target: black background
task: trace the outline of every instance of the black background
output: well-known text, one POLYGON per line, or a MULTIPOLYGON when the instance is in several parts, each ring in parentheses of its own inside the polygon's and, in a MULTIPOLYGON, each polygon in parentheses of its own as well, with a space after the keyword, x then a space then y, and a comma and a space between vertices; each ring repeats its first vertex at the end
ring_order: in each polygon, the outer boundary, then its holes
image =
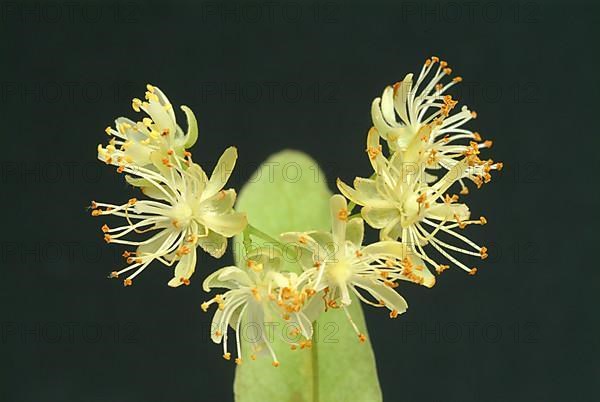
POLYGON ((488 226, 471 228, 473 238, 490 246, 490 258, 480 264, 480 273, 473 278, 455 269, 447 271, 432 290, 407 285, 400 288, 411 307, 399 320, 389 320, 384 312, 365 309, 386 401, 519 401, 598 400, 595 382, 599 377, 596 303, 598 195, 594 174, 597 170, 598 10, 592 3, 508 2, 340 2, 306 3, 279 1, 224 4, 220 2, 139 2, 2 2, 0 38, 1 188, 0 320, 2 325, 1 401, 231 401, 234 365, 220 358, 220 348, 205 339, 210 316, 201 313, 199 306, 205 298, 199 278, 230 261, 230 255, 219 261, 202 254, 191 286, 174 290, 165 286, 171 272, 153 266, 129 289, 104 277, 121 263, 118 248, 104 245, 98 222, 85 208, 93 198, 119 202, 134 193, 112 169, 96 161, 96 144, 107 142, 103 129, 118 115, 134 116, 129 99, 142 96, 147 81, 161 87, 175 104, 188 104, 199 118, 200 138, 193 150, 197 162, 210 169, 226 146, 237 145, 241 156, 230 184, 239 189, 259 163, 271 153, 287 147, 307 152, 323 165, 331 187, 337 175, 349 182, 355 175, 368 175, 369 163, 363 151, 371 100, 433 54, 445 58, 465 82, 453 92, 480 115, 472 126, 496 143, 490 154, 507 168, 488 185, 468 197, 472 212, 488 217, 488 226))

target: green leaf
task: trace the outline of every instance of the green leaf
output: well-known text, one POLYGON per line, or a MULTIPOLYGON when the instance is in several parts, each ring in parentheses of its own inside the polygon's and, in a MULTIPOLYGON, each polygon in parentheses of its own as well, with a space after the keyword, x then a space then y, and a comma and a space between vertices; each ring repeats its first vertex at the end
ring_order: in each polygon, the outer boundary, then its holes
MULTIPOLYGON (((312 348, 291 351, 289 345, 282 341, 276 341, 274 347, 281 365, 276 368, 272 366, 270 358, 263 356, 254 361, 249 359, 247 346, 243 352, 243 364, 237 367, 234 388, 235 401, 240 402, 287 401, 310 402, 335 402, 339 401, 374 402, 382 400, 373 353, 370 342, 360 343, 342 309, 330 309, 315 322, 315 334, 312 348)), ((275 238, 283 231, 330 230, 329 201, 331 193, 327 186, 325 178, 317 163, 305 154, 295 151, 282 151, 265 161, 241 191, 238 199, 237 210, 247 212, 249 221, 253 226, 275 238)), ((349 309, 354 320, 363 333, 368 333, 359 301, 354 300, 349 309)), ((237 236, 234 246, 235 257, 243 256, 242 236, 237 236)), ((284 270, 296 271, 300 269, 297 264, 286 263, 284 270)), ((277 339, 285 323, 280 322, 274 327, 277 339)))

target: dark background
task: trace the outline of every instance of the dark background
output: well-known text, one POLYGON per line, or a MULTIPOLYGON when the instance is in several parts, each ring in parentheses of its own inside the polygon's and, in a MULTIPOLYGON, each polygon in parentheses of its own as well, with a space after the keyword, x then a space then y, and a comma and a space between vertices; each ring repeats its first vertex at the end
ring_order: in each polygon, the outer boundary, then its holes
POLYGON ((205 339, 210 316, 199 311, 204 298, 200 277, 230 262, 230 255, 219 262, 202 253, 192 285, 175 290, 166 287, 171 272, 153 266, 130 289, 104 276, 121 264, 118 247, 104 245, 98 222, 85 208, 92 199, 123 201, 134 193, 112 169, 96 161, 96 144, 107 142, 103 130, 118 115, 134 116, 129 99, 142 96, 147 81, 161 87, 175 105, 188 104, 199 118, 200 138, 194 149, 195 160, 210 170, 225 146, 236 145, 241 153, 231 185, 239 189, 264 157, 286 147, 308 152, 323 166, 332 187, 336 175, 348 181, 356 175, 368 175, 369 164, 363 151, 372 99, 432 55, 444 57, 465 82, 453 93, 480 115, 472 126, 496 143, 489 155, 505 162, 506 169, 487 186, 468 197, 474 215, 485 214, 490 224, 469 229, 473 238, 490 246, 490 258, 482 263, 476 278, 453 269, 445 273, 433 290, 408 285, 401 287, 411 309, 398 320, 389 320, 384 312, 366 310, 386 401, 598 401, 597 258, 598 192, 594 175, 597 170, 598 8, 592 3, 526 1, 345 3, 337 0, 319 3, 282 2, 224 3, 210 1, 191 3, 134 0, 130 2, 2 2, 0 37, 1 188, 0 279, 1 364, 1 401, 231 401, 234 365, 220 358, 220 348, 205 339))

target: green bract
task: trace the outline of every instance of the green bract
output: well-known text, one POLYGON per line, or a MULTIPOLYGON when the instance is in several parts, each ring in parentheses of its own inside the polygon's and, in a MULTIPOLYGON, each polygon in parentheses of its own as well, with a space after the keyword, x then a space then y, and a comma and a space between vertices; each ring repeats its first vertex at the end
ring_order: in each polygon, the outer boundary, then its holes
MULTIPOLYGON (((330 309, 314 323, 315 333, 310 347, 293 351, 284 340, 275 340, 273 346, 282 365, 274 369, 269 358, 259 358, 253 361, 244 353, 244 364, 237 366, 234 388, 235 399, 239 402, 270 401, 382 401, 372 348, 368 340, 361 344, 342 309, 330 309)), ((323 174, 315 161, 303 153, 292 151, 283 151, 268 158, 241 191, 236 208, 246 212, 250 221, 255 222, 258 228, 277 240, 279 233, 293 231, 330 230, 330 192, 323 174)), ((360 328, 366 328, 360 305, 357 301, 348 306, 354 320, 360 328)), ((235 243, 236 264, 242 264, 243 236, 237 236, 235 243)), ((282 270, 301 272, 300 266, 289 257, 282 270)), ((275 336, 281 335, 285 323, 281 320, 273 323, 275 336)))

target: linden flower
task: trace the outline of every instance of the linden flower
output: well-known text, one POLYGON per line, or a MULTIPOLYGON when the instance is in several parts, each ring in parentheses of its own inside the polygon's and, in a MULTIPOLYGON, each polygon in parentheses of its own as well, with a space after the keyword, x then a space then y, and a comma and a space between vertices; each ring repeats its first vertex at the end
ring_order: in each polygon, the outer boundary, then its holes
MULTIPOLYGON (((340 191, 349 199, 355 203, 362 206, 361 215, 373 228, 380 229, 380 239, 400 239, 405 244, 409 245, 416 256, 430 264, 440 273, 449 266, 438 264, 425 251, 423 246, 429 244, 447 259, 471 274, 476 273, 476 268, 469 268, 454 257, 450 252, 454 252, 486 258, 488 248, 479 246, 455 230, 471 224, 485 224, 486 220, 483 216, 478 220, 469 220, 470 212, 467 205, 454 203, 459 199, 456 195, 450 196, 445 193, 454 183, 467 175, 470 167, 478 163, 474 157, 468 156, 456 164, 441 178, 434 184, 428 185, 421 180, 420 176, 402 162, 400 153, 395 153, 389 161, 380 153, 370 153, 372 165, 376 173, 373 179, 355 178, 354 189, 338 179, 337 184, 340 191), (441 233, 461 241, 468 248, 462 248, 447 243, 436 236, 441 233)), ((380 149, 377 130, 372 130, 368 137, 368 149, 380 149)))
POLYGON ((280 252, 275 249, 258 248, 246 256, 246 267, 242 268, 231 266, 219 269, 204 280, 203 289, 208 292, 215 288, 223 288, 228 289, 225 293, 217 295, 209 301, 202 304, 202 308, 205 312, 213 303, 218 306, 212 321, 211 334, 212 341, 223 344, 223 357, 229 361, 232 355, 228 351, 228 327, 232 327, 236 333, 237 364, 242 364, 242 354, 240 338, 242 328, 246 334, 245 339, 250 343, 251 351, 250 357, 254 360, 259 353, 270 353, 275 368, 280 365, 272 345, 276 337, 272 328, 267 328, 267 324, 276 322, 277 318, 283 318, 294 330, 292 336, 302 335, 308 341, 293 342, 287 337, 282 338, 292 345, 292 349, 309 347, 312 334, 312 319, 303 311, 303 307, 312 294, 302 287, 303 280, 293 273, 279 272, 282 264, 280 252))
POLYGON ((387 307, 390 311, 390 317, 394 318, 407 309, 407 304, 403 297, 393 290, 397 285, 396 280, 400 279, 415 282, 430 287, 435 283, 435 278, 424 266, 419 259, 409 255, 407 246, 395 241, 382 241, 362 247, 364 227, 362 218, 349 219, 346 199, 340 195, 333 195, 330 201, 332 233, 314 231, 305 233, 295 232, 281 234, 283 241, 294 243, 307 252, 302 256, 300 261, 305 271, 303 275, 310 277, 310 286, 317 292, 322 292, 327 307, 335 308, 342 307, 361 341, 366 340, 353 321, 346 307, 351 304, 351 292, 364 303, 377 307, 387 307), (371 296, 375 301, 370 300, 363 292, 371 296))
POLYGON ((112 273, 110 277, 117 277, 125 273, 129 273, 124 282, 126 286, 153 261, 157 260, 168 266, 172 266, 176 262, 173 279, 168 282, 169 286, 175 287, 183 284, 187 285, 196 265, 196 245, 200 247, 215 257, 220 257, 225 253, 228 238, 240 233, 248 223, 245 214, 232 211, 237 194, 234 189, 222 190, 231 174, 237 158, 237 150, 231 146, 223 154, 217 164, 209 180, 200 166, 192 162, 190 158, 185 159, 173 152, 168 152, 166 159, 156 152, 149 154, 153 169, 127 164, 121 170, 138 178, 128 178, 129 182, 139 186, 150 199, 146 200, 138 200, 134 198, 121 205, 96 202, 92 203, 92 215, 99 216, 110 215, 125 218, 126 224, 113 228, 103 225, 106 242, 136 246, 136 252, 125 251, 124 255, 129 265, 124 269, 112 273), (141 241, 128 240, 124 238, 132 232, 139 233, 153 232, 150 237, 141 241))
POLYGON ((196 141, 198 134, 197 121, 192 111, 186 106, 180 106, 187 118, 188 128, 187 134, 177 125, 173 108, 165 94, 157 87, 147 84, 146 101, 135 98, 132 102, 133 109, 137 112, 144 111, 150 117, 145 117, 140 121, 136 122, 124 117, 120 117, 115 120, 115 129, 107 127, 105 132, 112 137, 107 146, 98 145, 98 158, 106 163, 121 166, 132 163, 141 166, 152 168, 150 157, 151 153, 157 151, 165 156, 168 151, 173 151, 182 157, 186 149, 191 147, 196 141))
MULTIPOLYGON (((444 95, 449 88, 463 80, 457 76, 446 84, 442 83, 443 78, 450 75, 452 71, 448 64, 436 57, 427 58, 413 88, 413 74, 407 74, 403 81, 385 89, 381 98, 377 98, 373 101, 371 111, 373 123, 380 136, 386 140, 391 152, 403 152, 402 159, 404 163, 422 164, 429 169, 450 169, 466 155, 477 155, 480 149, 492 147, 492 141, 482 141, 480 134, 461 127, 466 123, 478 115, 465 106, 456 114, 450 115, 457 103, 450 95, 444 95)), ((477 187, 490 180, 489 170, 502 169, 502 164, 488 160, 477 163, 470 167, 465 177, 476 183, 477 187)), ((460 178, 461 193, 465 194, 469 191, 460 178)), ((428 181, 433 181, 436 177, 426 175, 428 181)))

